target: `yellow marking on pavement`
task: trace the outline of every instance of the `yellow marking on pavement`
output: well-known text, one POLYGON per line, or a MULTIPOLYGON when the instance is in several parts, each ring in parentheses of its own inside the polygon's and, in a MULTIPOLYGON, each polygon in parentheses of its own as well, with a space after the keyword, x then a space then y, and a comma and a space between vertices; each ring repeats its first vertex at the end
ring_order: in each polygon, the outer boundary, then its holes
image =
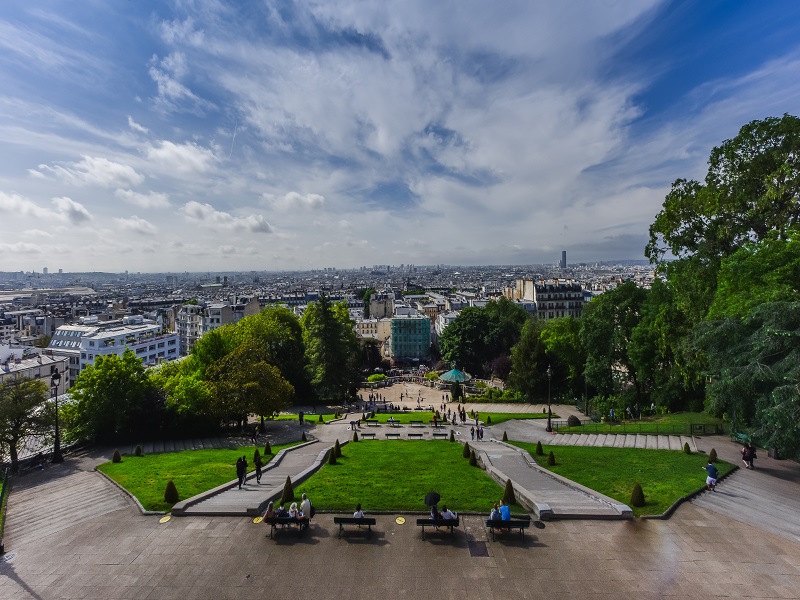
POLYGON ((166 515, 159 520, 159 523, 163 524, 168 522, 171 518, 171 516, 170 515, 166 515))
POLYGON ((397 524, 401 525, 405 523, 405 518, 401 516, 400 516, 396 518, 395 521, 397 524))

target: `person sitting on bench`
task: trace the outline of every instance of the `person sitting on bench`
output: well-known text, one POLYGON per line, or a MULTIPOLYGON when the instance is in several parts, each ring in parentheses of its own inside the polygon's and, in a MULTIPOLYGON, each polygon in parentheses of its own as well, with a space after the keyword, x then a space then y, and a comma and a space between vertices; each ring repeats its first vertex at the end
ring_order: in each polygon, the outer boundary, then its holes
POLYGON ((443 510, 440 516, 441 519, 448 520, 455 520, 457 517, 457 515, 451 511, 445 506, 443 504, 443 510))
POLYGON ((268 519, 272 518, 276 516, 276 510, 275 512, 273 501, 270 501, 267 506, 266 510, 263 516, 263 519, 268 519))
POLYGON ((490 513, 489 519, 492 520, 500 520, 501 516, 499 508, 497 503, 495 503, 490 513))
POLYGON ((289 513, 286 509, 283 500, 281 500, 275 516, 280 517, 290 517, 289 513))

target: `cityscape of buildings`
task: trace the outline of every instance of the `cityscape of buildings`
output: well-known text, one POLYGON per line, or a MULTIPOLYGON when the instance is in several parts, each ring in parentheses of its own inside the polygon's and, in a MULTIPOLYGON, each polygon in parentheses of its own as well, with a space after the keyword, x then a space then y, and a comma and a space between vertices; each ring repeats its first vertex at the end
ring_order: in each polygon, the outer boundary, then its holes
POLYGON ((32 377, 48 382, 56 369, 62 374, 58 394, 70 388, 81 371, 102 356, 120 355, 129 348, 147 367, 187 355, 196 341, 211 330, 256 314, 267 305, 285 306, 301 317, 306 306, 325 294, 333 301, 346 301, 358 339, 378 344, 382 358, 396 365, 429 363, 441 335, 465 307, 483 307, 489 302, 505 296, 539 319, 579 316, 586 301, 630 279, 641 287, 649 287, 655 276, 652 266, 641 261, 622 264, 568 264, 563 251, 558 265, 496 266, 467 267, 444 265, 376 265, 354 269, 329 268, 295 272, 157 273, 71 273, 44 268, 39 272, 0 272, 0 382, 6 378, 32 377), (373 290, 365 302, 365 290, 373 290))

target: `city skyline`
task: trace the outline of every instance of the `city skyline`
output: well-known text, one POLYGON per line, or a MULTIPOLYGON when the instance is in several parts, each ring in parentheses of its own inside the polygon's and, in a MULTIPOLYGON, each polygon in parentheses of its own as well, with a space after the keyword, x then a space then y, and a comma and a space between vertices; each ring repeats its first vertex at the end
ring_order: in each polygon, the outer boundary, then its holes
POLYGON ((642 259, 649 227, 675 178, 703 178, 709 151, 752 119, 800 113, 800 7, 786 0, 767 3, 623 1, 607 6, 597 2, 488 4, 477 2, 358 3, 339 1, 229 4, 225 2, 7 3, 0 7, 0 75, 5 84, 0 97, 0 271, 121 272, 291 271, 379 264, 517 265, 558 263, 562 249, 571 263, 642 259))

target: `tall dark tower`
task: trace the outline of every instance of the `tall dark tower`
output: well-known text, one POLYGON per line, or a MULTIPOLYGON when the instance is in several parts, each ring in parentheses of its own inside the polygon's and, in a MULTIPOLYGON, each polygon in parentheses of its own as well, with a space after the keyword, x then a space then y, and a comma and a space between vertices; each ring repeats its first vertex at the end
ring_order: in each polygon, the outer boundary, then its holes
POLYGON ((560 268, 562 269, 566 269, 567 268, 567 264, 566 251, 562 251, 561 256, 560 268))

